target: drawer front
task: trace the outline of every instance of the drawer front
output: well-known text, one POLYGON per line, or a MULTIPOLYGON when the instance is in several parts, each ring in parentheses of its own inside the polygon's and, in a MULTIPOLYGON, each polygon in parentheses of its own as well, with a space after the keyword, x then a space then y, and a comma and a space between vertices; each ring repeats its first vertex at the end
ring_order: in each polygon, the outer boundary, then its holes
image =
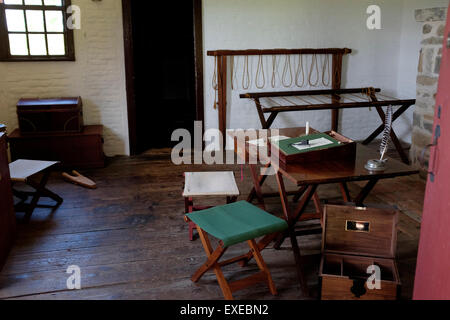
POLYGON ((364 286, 366 293, 358 297, 352 292, 352 287, 354 287, 354 281, 350 279, 342 277, 338 277, 322 276, 321 295, 321 299, 324 300, 397 300, 398 286, 396 283, 388 281, 381 281, 381 289, 369 290, 366 284, 364 286))

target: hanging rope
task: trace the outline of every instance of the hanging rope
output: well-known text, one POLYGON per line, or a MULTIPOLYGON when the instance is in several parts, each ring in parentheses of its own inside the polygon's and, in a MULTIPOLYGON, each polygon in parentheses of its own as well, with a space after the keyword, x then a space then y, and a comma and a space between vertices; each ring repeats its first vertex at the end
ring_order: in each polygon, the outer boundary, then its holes
POLYGON ((215 94, 214 99, 214 103, 213 108, 216 109, 217 109, 218 101, 218 81, 217 68, 218 58, 219 57, 215 56, 214 65, 214 71, 212 79, 212 87, 214 90, 215 94))
POLYGON ((305 82, 305 77, 303 61, 303 55, 299 55, 298 63, 296 73, 295 82, 296 86, 301 88, 304 86, 305 82), (300 85, 299 82, 299 78, 301 72, 302 77, 302 81, 300 85))
POLYGON ((286 55, 285 64, 283 70, 282 81, 282 85, 286 88, 292 87, 291 86, 293 82, 293 76, 291 68, 291 64, 290 55, 286 55), (286 77, 288 73, 289 71, 289 82, 286 82, 286 77))
POLYGON ((328 87, 330 84, 331 80, 331 76, 329 59, 329 55, 325 55, 324 60, 322 63, 322 84, 326 87, 328 87), (327 72, 327 81, 325 81, 325 75, 327 72))
POLYGON ((362 93, 368 97, 369 101, 372 101, 372 95, 373 97, 376 93, 376 92, 375 88, 371 87, 367 88, 363 88, 362 90, 362 93))
POLYGON ((308 80, 308 82, 310 86, 315 87, 318 85, 319 81, 319 69, 317 61, 317 57, 316 54, 313 54, 312 57, 310 69, 308 80), (312 75, 314 71, 314 66, 316 70, 316 79, 314 83, 312 81, 312 75))
MULTIPOLYGON (((363 88, 362 93, 362 94, 367 96, 368 97, 368 101, 370 102, 372 101, 372 97, 375 96, 376 93, 375 88, 371 87, 367 88, 363 88)), ((372 107, 370 105, 369 110, 370 111, 372 111, 372 107)))
POLYGON ((276 84, 276 80, 277 66, 276 55, 272 55, 272 75, 271 84, 272 88, 275 88, 276 84))
POLYGON ((250 75, 249 70, 249 57, 247 56, 245 56, 244 63, 242 79, 242 87, 244 90, 248 90, 251 85, 250 75))
POLYGON ((257 71, 255 80, 255 84, 258 89, 263 89, 265 86, 266 82, 264 68, 263 56, 261 55, 260 54, 258 61, 257 71), (262 84, 260 84, 260 78, 262 74, 262 84))

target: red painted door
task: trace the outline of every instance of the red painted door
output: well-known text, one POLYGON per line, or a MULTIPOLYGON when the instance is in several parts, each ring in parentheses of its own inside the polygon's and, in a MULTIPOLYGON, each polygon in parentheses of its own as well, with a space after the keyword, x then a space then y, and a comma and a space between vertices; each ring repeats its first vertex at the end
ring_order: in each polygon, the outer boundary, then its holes
POLYGON ((437 145, 431 148, 429 174, 426 192, 424 209, 419 248, 414 291, 414 299, 450 299, 450 14, 449 12, 447 23, 439 83, 435 118, 433 143, 437 145))

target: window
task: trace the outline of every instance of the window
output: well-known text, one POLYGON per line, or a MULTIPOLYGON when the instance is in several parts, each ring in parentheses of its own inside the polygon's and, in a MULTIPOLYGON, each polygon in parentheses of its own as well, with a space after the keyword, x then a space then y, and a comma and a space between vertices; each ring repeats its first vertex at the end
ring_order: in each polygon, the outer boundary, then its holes
POLYGON ((67 28, 67 8, 70 4, 70 0, 0 0, 0 61, 48 61, 67 60, 71 61, 75 60, 73 38, 73 31, 67 28))

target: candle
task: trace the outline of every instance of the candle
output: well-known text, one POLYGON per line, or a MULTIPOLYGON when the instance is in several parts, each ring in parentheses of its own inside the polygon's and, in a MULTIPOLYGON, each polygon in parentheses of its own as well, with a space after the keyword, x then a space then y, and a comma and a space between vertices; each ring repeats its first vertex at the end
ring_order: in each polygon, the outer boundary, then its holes
POLYGON ((306 122, 306 135, 309 135, 310 129, 310 123, 308 122, 306 122))

